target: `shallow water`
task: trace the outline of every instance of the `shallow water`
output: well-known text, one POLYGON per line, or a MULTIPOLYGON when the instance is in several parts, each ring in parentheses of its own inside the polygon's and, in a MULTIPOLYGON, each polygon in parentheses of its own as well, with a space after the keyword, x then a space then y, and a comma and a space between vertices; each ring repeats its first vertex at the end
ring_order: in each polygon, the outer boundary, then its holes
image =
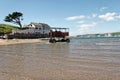
POLYGON ((39 43, 21 44, 4 46, 0 46, 0 80, 120 80, 120 39, 118 38, 103 38, 95 39, 97 38, 87 39, 73 38, 70 43, 57 43, 53 44, 47 43, 39 43))

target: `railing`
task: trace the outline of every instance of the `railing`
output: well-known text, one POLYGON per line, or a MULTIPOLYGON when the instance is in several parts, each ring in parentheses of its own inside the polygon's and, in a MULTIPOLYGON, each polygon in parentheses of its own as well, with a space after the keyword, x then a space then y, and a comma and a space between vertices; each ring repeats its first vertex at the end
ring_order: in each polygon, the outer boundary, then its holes
POLYGON ((69 36, 69 33, 68 32, 64 32, 56 31, 54 32, 50 32, 49 35, 51 37, 62 37, 69 36))

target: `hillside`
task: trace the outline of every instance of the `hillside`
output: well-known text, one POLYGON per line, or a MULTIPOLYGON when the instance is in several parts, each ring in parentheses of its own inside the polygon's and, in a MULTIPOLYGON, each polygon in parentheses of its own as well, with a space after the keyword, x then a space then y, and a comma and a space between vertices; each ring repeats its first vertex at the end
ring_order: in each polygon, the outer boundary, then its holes
POLYGON ((12 32, 12 30, 16 30, 20 28, 19 27, 11 25, 5 24, 0 24, 0 34, 7 34, 12 32))
POLYGON ((119 36, 120 34, 120 32, 115 32, 111 33, 113 36, 119 36))

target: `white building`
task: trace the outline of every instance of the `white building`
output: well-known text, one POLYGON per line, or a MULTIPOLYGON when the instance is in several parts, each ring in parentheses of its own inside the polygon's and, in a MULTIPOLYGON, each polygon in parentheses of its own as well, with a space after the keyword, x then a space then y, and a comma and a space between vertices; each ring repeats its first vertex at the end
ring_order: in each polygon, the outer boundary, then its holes
POLYGON ((50 26, 48 24, 42 23, 38 23, 32 22, 28 25, 23 26, 23 29, 21 30, 14 30, 13 29, 12 34, 22 34, 30 36, 31 34, 31 36, 35 35, 39 36, 43 35, 48 36, 50 31, 50 26))

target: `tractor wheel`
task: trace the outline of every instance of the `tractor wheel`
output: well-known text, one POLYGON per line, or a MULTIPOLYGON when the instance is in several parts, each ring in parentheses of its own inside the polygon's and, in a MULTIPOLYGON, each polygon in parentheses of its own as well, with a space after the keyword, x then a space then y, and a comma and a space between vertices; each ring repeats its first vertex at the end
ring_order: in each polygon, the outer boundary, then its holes
POLYGON ((49 42, 52 43, 56 43, 56 40, 54 39, 50 39, 49 42))
POLYGON ((69 43, 70 41, 70 39, 66 39, 66 42, 69 43))

